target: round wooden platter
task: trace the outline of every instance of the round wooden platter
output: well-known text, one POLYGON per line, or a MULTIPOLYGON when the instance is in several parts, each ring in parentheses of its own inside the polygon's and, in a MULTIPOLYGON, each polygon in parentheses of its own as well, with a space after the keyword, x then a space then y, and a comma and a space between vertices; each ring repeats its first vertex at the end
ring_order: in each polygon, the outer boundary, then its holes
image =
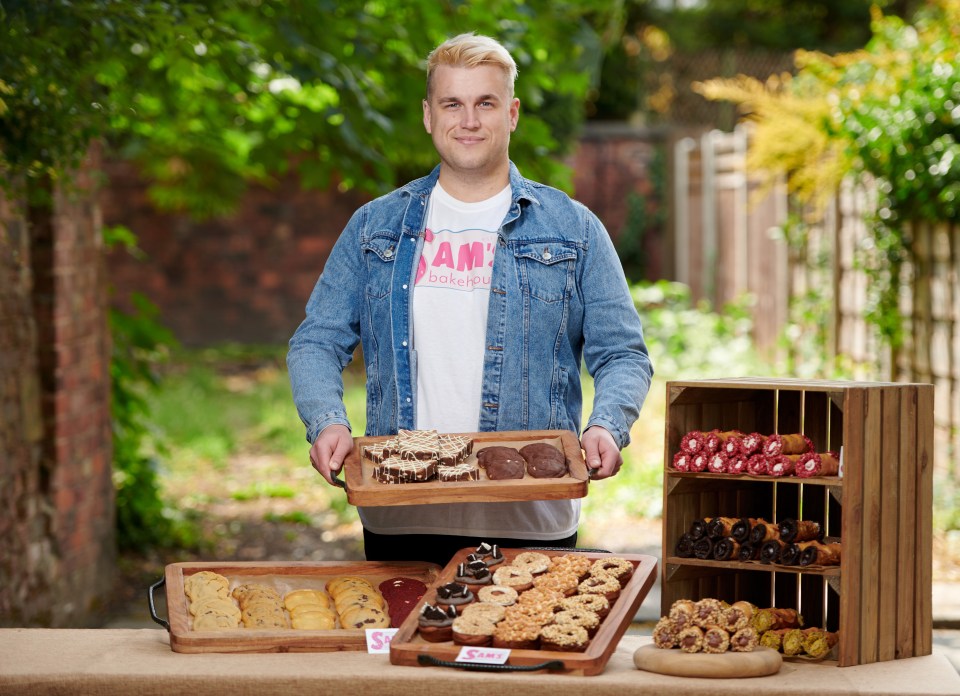
POLYGON ((714 678, 740 678, 766 676, 779 672, 783 660, 780 653, 770 648, 760 646, 751 652, 727 652, 722 654, 686 653, 676 649, 661 649, 651 644, 640 646, 634 653, 634 664, 638 669, 671 676, 714 678))

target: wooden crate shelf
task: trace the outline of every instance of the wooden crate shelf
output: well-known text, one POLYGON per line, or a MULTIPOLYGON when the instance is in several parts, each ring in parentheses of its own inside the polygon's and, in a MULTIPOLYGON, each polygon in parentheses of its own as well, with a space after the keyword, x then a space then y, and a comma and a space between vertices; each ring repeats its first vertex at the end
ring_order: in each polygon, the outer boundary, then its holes
POLYGON ((678 599, 712 597, 732 602, 739 600, 799 609, 808 624, 841 631, 836 664, 848 666, 931 654, 932 648, 932 545, 933 385, 920 384, 743 378, 668 382, 665 437, 662 590, 662 612, 678 599), (842 561, 840 567, 813 569, 748 562, 702 560, 671 556, 676 542, 695 519, 716 516, 762 517, 772 522, 791 517, 821 521, 827 536, 842 540, 842 561), (682 436, 691 431, 712 429, 781 434, 802 432, 813 441, 816 451, 843 451, 843 477, 800 478, 677 472, 670 467, 682 436))

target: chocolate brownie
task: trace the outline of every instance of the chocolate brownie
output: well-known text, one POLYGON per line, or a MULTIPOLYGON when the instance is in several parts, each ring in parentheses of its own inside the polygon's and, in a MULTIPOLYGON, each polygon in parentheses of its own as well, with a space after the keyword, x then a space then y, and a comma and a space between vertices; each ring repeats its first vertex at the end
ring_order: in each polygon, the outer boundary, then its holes
POLYGON ((462 462, 453 466, 442 465, 438 467, 438 479, 445 482, 460 481, 475 481, 479 479, 479 469, 477 465, 471 462, 462 462))
POLYGON ((426 481, 434 477, 437 471, 436 461, 424 461, 416 459, 401 459, 397 457, 389 457, 374 467, 374 476, 379 482, 392 484, 421 482, 426 481))
POLYGON ((555 478, 567 475, 568 467, 564 453, 552 445, 545 443, 531 443, 518 450, 526 462, 526 470, 533 478, 555 478))

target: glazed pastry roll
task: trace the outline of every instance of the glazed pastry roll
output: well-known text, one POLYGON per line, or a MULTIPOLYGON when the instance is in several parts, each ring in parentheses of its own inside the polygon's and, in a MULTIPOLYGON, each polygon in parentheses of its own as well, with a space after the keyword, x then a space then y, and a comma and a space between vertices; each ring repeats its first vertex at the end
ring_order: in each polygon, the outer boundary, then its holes
POLYGON ((730 643, 730 634, 723 628, 719 626, 709 626, 704 629, 702 651, 711 654, 725 653, 729 649, 730 643))
POLYGON ((671 606, 668 616, 677 628, 681 629, 693 624, 696 605, 694 601, 687 599, 682 599, 674 602, 671 606))
POLYGON ((801 455, 777 455, 769 458, 769 475, 776 477, 790 476, 794 474, 796 465, 796 459, 801 455))
POLYGON ((750 533, 754 525, 761 521, 759 518, 753 518, 741 517, 732 525, 730 535, 732 538, 741 544, 749 539, 750 533))
POLYGON ((749 535, 749 542, 759 545, 768 540, 779 539, 779 530, 778 526, 761 519, 757 521, 751 529, 749 535))
POLYGON ((674 555, 683 558, 689 558, 694 556, 694 548, 695 542, 689 533, 687 533, 682 535, 675 545, 674 551, 674 555))
POLYGON ((741 453, 743 446, 743 433, 736 431, 730 431, 730 433, 727 437, 723 439, 719 450, 729 458, 741 453))
POLYGON ((689 468, 689 472, 702 472, 706 470, 708 458, 709 458, 710 454, 705 452, 702 452, 691 456, 689 468))
POLYGON ((698 540, 706 535, 709 524, 712 519, 713 518, 705 517, 692 522, 688 532, 694 540, 698 540))
POLYGON ((801 548, 799 544, 786 544, 781 550, 779 561, 780 564, 790 566, 798 564, 801 548))
POLYGON ((804 541, 817 540, 822 539, 823 533, 822 527, 818 522, 810 520, 801 520, 790 518, 779 521, 778 527, 779 533, 779 538, 788 543, 795 543, 804 541))
POLYGON ((688 472, 690 469, 690 461, 693 456, 686 452, 680 451, 675 454, 672 461, 672 468, 677 471, 684 472, 688 472))
POLYGON ((804 631, 803 648, 804 652, 811 657, 818 658, 825 656, 837 643, 839 639, 839 632, 830 632, 815 628, 811 628, 804 631))
POLYGON ((759 558, 760 547, 749 542, 745 542, 740 545, 737 560, 743 562, 753 560, 758 560, 759 558))
POLYGON ((803 567, 814 565, 824 566, 833 565, 839 565, 841 560, 841 542, 824 543, 813 541, 815 542, 807 542, 809 545, 801 551, 798 561, 799 565, 803 567))
POLYGON ((748 455, 740 454, 729 456, 727 464, 727 474, 742 474, 747 473, 747 465, 749 457, 748 455))
POLYGON ((785 656, 795 656, 803 653, 803 642, 804 636, 803 631, 798 628, 793 628, 786 631, 782 637, 782 645, 781 650, 785 656))
POLYGON ((782 552, 788 544, 779 539, 773 539, 763 543, 760 548, 759 559, 763 563, 779 563, 782 552))
POLYGON ((755 629, 747 625, 733 634, 730 639, 730 650, 734 652, 752 652, 759 644, 759 638, 755 629))
POLYGON ((733 525, 739 521, 739 518, 731 517, 721 517, 712 518, 707 527, 707 535, 714 540, 731 536, 733 525))
POLYGON ((731 537, 718 539, 714 545, 713 554, 713 558, 718 561, 733 560, 738 558, 740 548, 740 544, 731 537))
POLYGON ((719 451, 709 455, 706 466, 706 470, 711 473, 726 473, 729 461, 729 457, 721 451, 719 451))
POLYGON ((761 450, 766 440, 766 437, 759 433, 755 432, 743 436, 740 443, 742 455, 749 456, 761 450))
POLYGON ((694 614, 694 623, 701 628, 705 628, 720 624, 720 618, 723 607, 722 603, 718 600, 713 598, 703 598, 695 603, 694 614))
POLYGON ((710 538, 705 536, 696 541, 694 548, 694 555, 697 559, 702 560, 712 559, 713 554, 714 541, 710 538))
POLYGON ((767 437, 762 448, 762 452, 770 457, 782 454, 801 454, 814 450, 812 443, 807 437, 800 433, 792 434, 772 434, 767 437))
POLYGON ((681 630, 678 636, 678 645, 681 650, 688 653, 696 653, 701 651, 703 646, 703 632, 700 627, 691 625, 681 630))
POLYGON ((750 456, 747 462, 747 473, 758 476, 764 476, 769 474, 769 457, 765 454, 761 453, 757 453, 750 456))
POLYGON ((785 633, 790 630, 785 628, 786 629, 780 629, 768 630, 760 632, 759 643, 762 646, 771 648, 779 652, 782 648, 782 640, 785 633))
POLYGON ((679 446, 681 451, 691 455, 695 455, 704 451, 705 435, 700 431, 695 430, 687 433, 681 438, 679 446))
POLYGON ((798 612, 793 609, 772 607, 772 608, 761 609, 755 612, 751 620, 751 624, 758 632, 762 634, 767 631, 786 628, 796 628, 802 626, 802 620, 798 612))
POLYGON ((839 472, 839 453, 834 451, 830 451, 822 453, 810 452, 801 455, 797 463, 796 470, 797 477, 830 476, 836 476, 839 472))
POLYGON ((659 648, 664 649, 669 649, 677 646, 680 631, 674 621, 668 616, 660 618, 654 629, 652 635, 654 645, 659 648))
POLYGON ((729 632, 734 633, 739 630, 748 626, 752 615, 752 610, 749 614, 739 602, 723 609, 721 613, 720 622, 720 626, 729 632))

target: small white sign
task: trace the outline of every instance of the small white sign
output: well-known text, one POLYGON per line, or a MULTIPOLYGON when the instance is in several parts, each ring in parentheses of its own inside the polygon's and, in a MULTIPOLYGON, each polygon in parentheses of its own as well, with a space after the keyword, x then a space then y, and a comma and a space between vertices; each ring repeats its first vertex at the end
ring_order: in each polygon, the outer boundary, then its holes
POLYGON ((505 664, 512 650, 508 649, 485 647, 463 646, 456 658, 456 662, 465 662, 491 664, 505 664))
POLYGON ((839 454, 838 471, 838 477, 843 479, 844 471, 844 463, 843 450, 843 446, 841 445, 839 454))
POLYGON ((365 629, 367 648, 367 652, 371 654, 388 654, 391 640, 398 630, 397 628, 374 628, 372 629, 365 629))

